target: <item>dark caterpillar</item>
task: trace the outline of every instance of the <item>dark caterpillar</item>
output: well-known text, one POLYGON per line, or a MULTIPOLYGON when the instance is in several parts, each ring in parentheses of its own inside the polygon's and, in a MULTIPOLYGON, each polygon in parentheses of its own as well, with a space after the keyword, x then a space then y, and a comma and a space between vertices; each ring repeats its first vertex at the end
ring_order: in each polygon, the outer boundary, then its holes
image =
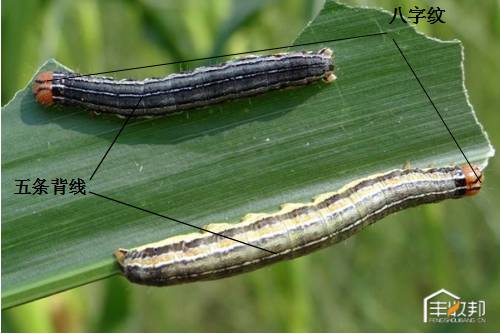
POLYGON ((331 82, 335 80, 332 52, 328 47, 316 52, 292 52, 273 55, 245 57, 214 66, 200 67, 192 71, 169 75, 164 78, 139 81, 131 80, 115 80, 107 77, 85 76, 70 72, 41 72, 36 78, 33 84, 33 92, 38 103, 47 106, 57 104, 82 107, 93 111, 128 116, 133 112, 133 116, 153 116, 166 115, 189 109, 210 105, 244 97, 252 96, 270 91, 289 87, 305 85, 320 80, 331 82))

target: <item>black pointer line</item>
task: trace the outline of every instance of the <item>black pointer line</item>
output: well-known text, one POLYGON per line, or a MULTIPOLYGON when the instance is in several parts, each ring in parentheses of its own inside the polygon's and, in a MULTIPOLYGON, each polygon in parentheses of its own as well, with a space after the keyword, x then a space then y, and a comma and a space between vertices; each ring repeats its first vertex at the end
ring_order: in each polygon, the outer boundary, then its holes
POLYGON ((479 176, 477 174, 455 137, 439 111, 421 82, 402 51, 394 38, 392 38, 393 41, 403 58, 413 74, 415 78, 424 92, 439 117, 450 135, 453 140, 463 156, 473 172, 477 179, 476 182, 478 181, 482 183, 479 176))
POLYGON ((387 34, 387 32, 379 32, 381 33, 376 33, 344 38, 334 39, 312 42, 269 48, 234 53, 222 55, 199 58, 157 64, 134 67, 120 69, 86 74, 82 74, 71 76, 67 76, 62 78, 47 80, 43 81, 55 81, 67 78, 83 77, 88 76, 121 72, 125 71, 155 67, 171 65, 183 63, 213 59, 253 53, 276 50, 288 48, 293 47, 298 47, 326 43, 360 38, 383 35, 387 34))
POLYGON ((272 254, 277 254, 277 253, 261 247, 229 237, 216 232, 214 232, 192 224, 184 222, 174 218, 157 213, 143 208, 138 207, 128 203, 123 202, 119 200, 115 199, 90 191, 89 193, 102 198, 139 210, 150 214, 164 218, 178 223, 192 227, 200 230, 206 232, 246 245, 252 247, 268 252, 272 254))
POLYGON ((101 159, 99 163, 91 175, 89 180, 93 180, 92 179, 108 154, 111 149, 126 126, 134 114, 143 98, 143 96, 141 96, 138 101, 136 105, 132 110, 132 111, 127 117, 125 121, 119 131, 101 159))

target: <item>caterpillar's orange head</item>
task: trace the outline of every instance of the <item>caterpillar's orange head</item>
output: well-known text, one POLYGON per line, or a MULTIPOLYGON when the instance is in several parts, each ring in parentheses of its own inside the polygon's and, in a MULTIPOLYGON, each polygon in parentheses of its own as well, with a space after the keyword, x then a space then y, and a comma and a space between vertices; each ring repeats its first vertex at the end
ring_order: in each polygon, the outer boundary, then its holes
POLYGON ((38 74, 33 83, 32 90, 38 103, 45 106, 49 106, 53 104, 52 88, 53 72, 49 71, 45 71, 38 74))
POLYGON ((465 165, 461 167, 464 174, 466 183, 466 190, 465 195, 475 195, 480 191, 484 177, 480 167, 473 165, 465 165))

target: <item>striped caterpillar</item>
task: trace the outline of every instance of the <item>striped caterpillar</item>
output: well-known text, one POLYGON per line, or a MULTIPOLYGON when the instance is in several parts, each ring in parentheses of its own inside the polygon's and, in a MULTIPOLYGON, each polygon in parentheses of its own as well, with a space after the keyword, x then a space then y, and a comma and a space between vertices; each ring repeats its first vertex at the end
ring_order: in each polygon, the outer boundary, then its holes
POLYGON ((450 167, 426 169, 398 169, 351 182, 336 192, 326 193, 316 196, 312 202, 304 204, 284 204, 279 212, 268 214, 249 214, 236 224, 211 224, 203 228, 213 233, 199 232, 171 237, 159 242, 149 244, 133 249, 118 249, 114 254, 125 277, 135 283, 160 286, 220 278, 256 269, 271 263, 297 257, 338 242, 352 235, 366 226, 379 220, 391 213, 421 204, 438 202, 447 199, 473 195, 480 191, 483 176, 480 167, 466 165, 450 167), (238 241, 257 246, 251 247, 238 241))
POLYGON ((139 81, 131 80, 116 80, 106 77, 84 76, 69 72, 55 72, 47 71, 39 73, 33 84, 32 89, 38 103, 45 106, 56 104, 81 107, 98 112, 109 113, 124 116, 154 116, 167 115, 189 109, 201 107, 284 88, 305 85, 320 80, 331 82, 335 80, 332 52, 328 47, 316 52, 293 52, 262 56, 250 56, 209 67, 200 67, 192 71, 170 75, 164 78, 139 81))

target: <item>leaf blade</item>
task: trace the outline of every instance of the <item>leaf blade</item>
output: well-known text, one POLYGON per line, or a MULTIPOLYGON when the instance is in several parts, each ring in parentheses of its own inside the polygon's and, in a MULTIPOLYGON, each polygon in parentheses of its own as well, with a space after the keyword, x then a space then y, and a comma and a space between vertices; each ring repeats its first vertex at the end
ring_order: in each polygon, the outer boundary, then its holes
MULTIPOLYGON (((485 165, 493 150, 471 110, 463 89, 461 46, 457 43, 438 43, 416 33, 410 27, 399 25, 386 35, 338 41, 309 47, 314 50, 328 45, 335 50, 338 80, 330 86, 314 85, 300 89, 282 91, 164 119, 135 121, 128 126, 89 186, 93 191, 201 226, 211 222, 236 222, 244 213, 271 210, 286 202, 307 202, 314 195, 335 189, 343 183, 378 171, 401 166, 407 161, 419 166, 461 163, 463 158, 393 43, 395 39, 471 161, 485 165)), ((31 197, 21 200, 13 194, 13 180, 22 177, 89 177, 123 122, 110 117, 89 118, 84 112, 72 109, 46 110, 37 106, 27 86, 2 111, 2 140, 9 149, 2 151, 2 186, 3 278, 2 301, 5 308, 107 276, 118 271, 111 254, 116 247, 130 247, 180 233, 193 232, 190 228, 166 221, 92 197, 31 197)), ((387 15, 375 10, 350 8, 327 1, 324 9, 296 40, 295 44, 376 33, 388 22, 387 15)), ((60 64, 49 62, 42 69, 59 68, 60 64)))

